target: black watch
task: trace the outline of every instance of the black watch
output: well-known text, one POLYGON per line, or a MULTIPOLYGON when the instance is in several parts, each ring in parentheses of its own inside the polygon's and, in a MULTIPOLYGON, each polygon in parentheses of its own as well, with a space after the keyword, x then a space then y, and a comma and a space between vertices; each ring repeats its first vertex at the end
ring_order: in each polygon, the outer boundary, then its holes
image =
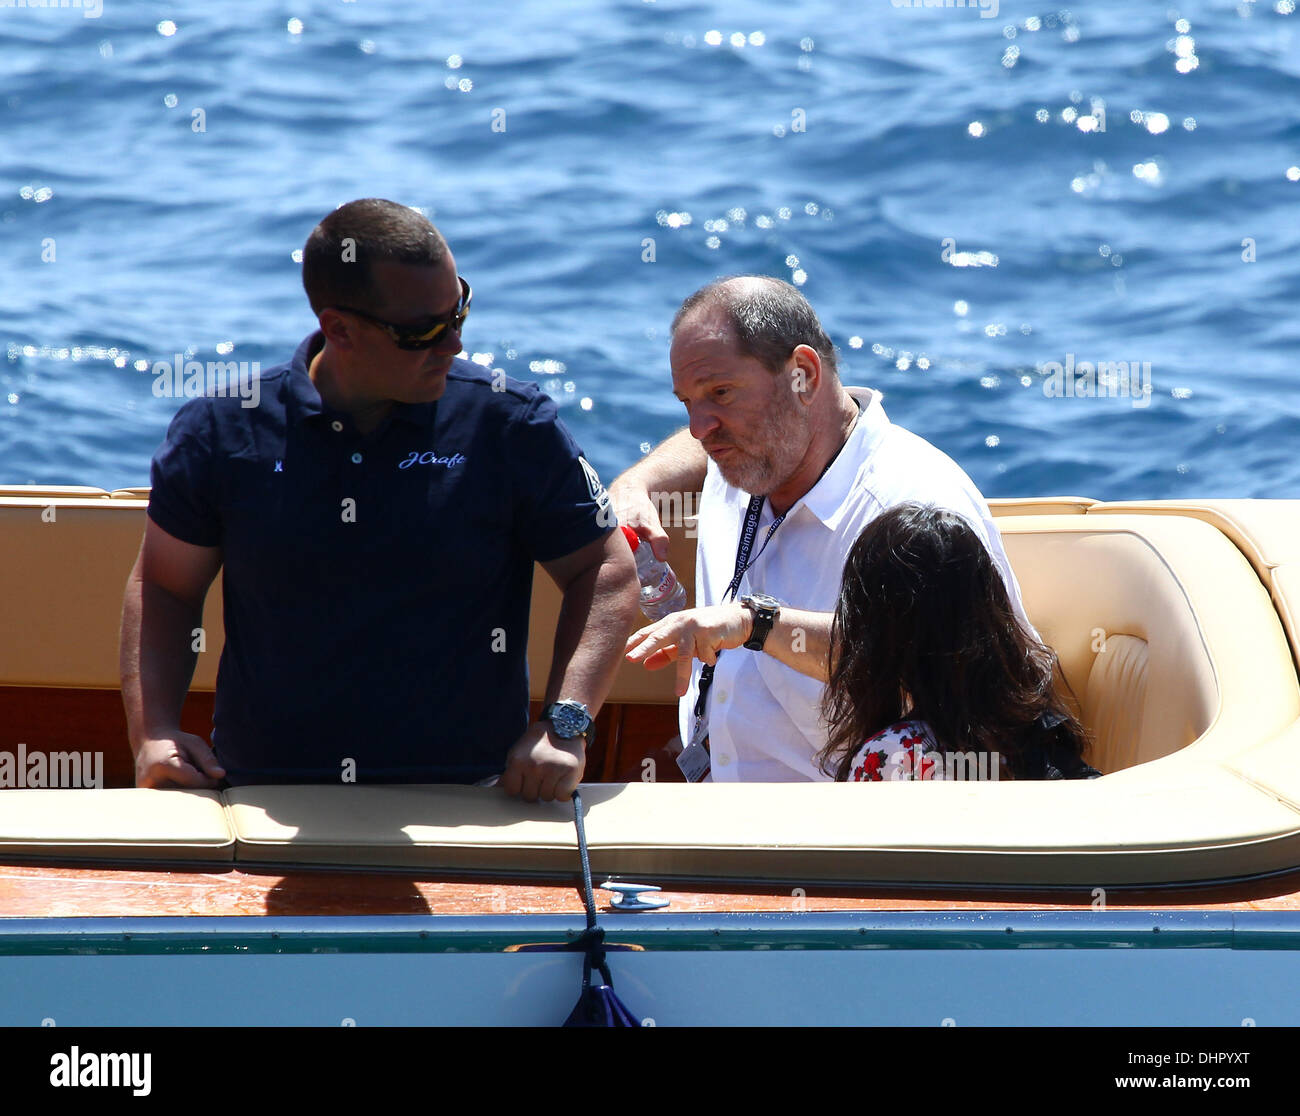
POLYGON ((779 601, 768 595, 757 593, 742 597, 740 603, 751 610, 754 616, 751 637, 742 645, 748 649, 760 651, 779 614, 781 605, 779 601))
POLYGON ((562 700, 549 704, 542 711, 540 718, 551 721, 557 737, 568 740, 587 735, 590 731, 593 721, 585 704, 571 700, 562 700))

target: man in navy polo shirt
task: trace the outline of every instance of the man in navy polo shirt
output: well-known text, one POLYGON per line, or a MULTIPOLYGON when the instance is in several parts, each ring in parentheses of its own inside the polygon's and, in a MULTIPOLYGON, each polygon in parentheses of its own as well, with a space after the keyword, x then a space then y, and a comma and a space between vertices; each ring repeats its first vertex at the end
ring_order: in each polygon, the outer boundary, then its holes
POLYGON ((139 785, 201 787, 266 782, 475 782, 500 772, 505 790, 530 800, 567 798, 583 775, 586 730, 613 682, 639 600, 635 568, 599 480, 558 418, 556 406, 535 388, 456 357, 471 295, 441 234, 417 212, 396 203, 369 198, 342 206, 315 228, 304 250, 303 282, 321 329, 301 344, 290 362, 263 373, 257 407, 238 397, 193 399, 179 409, 153 462, 149 520, 125 596, 122 633, 122 685, 139 785), (194 665, 193 637, 210 583, 223 566, 226 641, 218 673, 212 745, 178 727, 194 665), (526 655, 533 561, 541 562, 564 594, 542 719, 529 723, 526 655))

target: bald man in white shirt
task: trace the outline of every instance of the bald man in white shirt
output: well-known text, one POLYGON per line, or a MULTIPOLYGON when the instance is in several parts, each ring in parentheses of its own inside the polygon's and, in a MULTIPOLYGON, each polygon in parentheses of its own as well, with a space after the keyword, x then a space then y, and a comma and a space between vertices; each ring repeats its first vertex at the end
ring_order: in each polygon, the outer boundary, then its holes
POLYGON ((909 500, 946 507, 962 515, 985 543, 1002 574, 1015 610, 1030 632, 1019 589, 985 500, 965 472, 939 449, 888 421, 878 392, 840 384, 833 346, 803 295, 785 282, 760 275, 717 280, 688 298, 673 321, 670 358, 674 393, 687 409, 689 424, 618 478, 610 489, 617 515, 665 558, 668 540, 650 493, 700 491, 695 606, 634 632, 627 645, 627 659, 655 670, 676 662, 683 771, 691 781, 775 781, 824 780, 814 758, 827 742, 820 707, 829 661, 831 620, 848 551, 864 526, 887 507, 909 500))

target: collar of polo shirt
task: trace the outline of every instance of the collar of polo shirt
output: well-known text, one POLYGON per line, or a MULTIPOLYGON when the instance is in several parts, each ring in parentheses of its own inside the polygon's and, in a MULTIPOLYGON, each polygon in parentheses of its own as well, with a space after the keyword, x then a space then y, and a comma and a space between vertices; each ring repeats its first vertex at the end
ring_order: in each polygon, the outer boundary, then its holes
MULTIPOLYGON (((316 385, 310 377, 309 368, 312 360, 325 344, 323 334, 318 330, 299 346, 291 363, 291 374, 286 377, 286 387, 293 404, 292 409, 295 421, 300 422, 319 418, 328 420, 348 418, 346 414, 326 410, 316 385)), ((437 412, 438 401, 422 403, 394 402, 389 417, 426 428, 433 420, 437 412)))

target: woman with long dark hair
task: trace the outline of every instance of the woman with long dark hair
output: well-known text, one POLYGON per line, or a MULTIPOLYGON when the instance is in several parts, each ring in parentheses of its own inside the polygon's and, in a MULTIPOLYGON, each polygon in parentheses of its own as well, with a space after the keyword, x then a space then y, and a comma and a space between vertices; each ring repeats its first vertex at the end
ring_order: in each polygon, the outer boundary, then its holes
POLYGON ((822 709, 829 726, 829 744, 818 756, 822 770, 840 781, 954 777, 956 755, 966 756, 967 777, 1028 779, 1096 777, 1099 773, 1083 761, 1088 737, 1052 684, 1059 670, 1055 654, 1019 623, 1011 607, 1002 578, 981 540, 958 513, 906 502, 890 508, 866 525, 850 551, 832 624, 830 674, 822 709))

